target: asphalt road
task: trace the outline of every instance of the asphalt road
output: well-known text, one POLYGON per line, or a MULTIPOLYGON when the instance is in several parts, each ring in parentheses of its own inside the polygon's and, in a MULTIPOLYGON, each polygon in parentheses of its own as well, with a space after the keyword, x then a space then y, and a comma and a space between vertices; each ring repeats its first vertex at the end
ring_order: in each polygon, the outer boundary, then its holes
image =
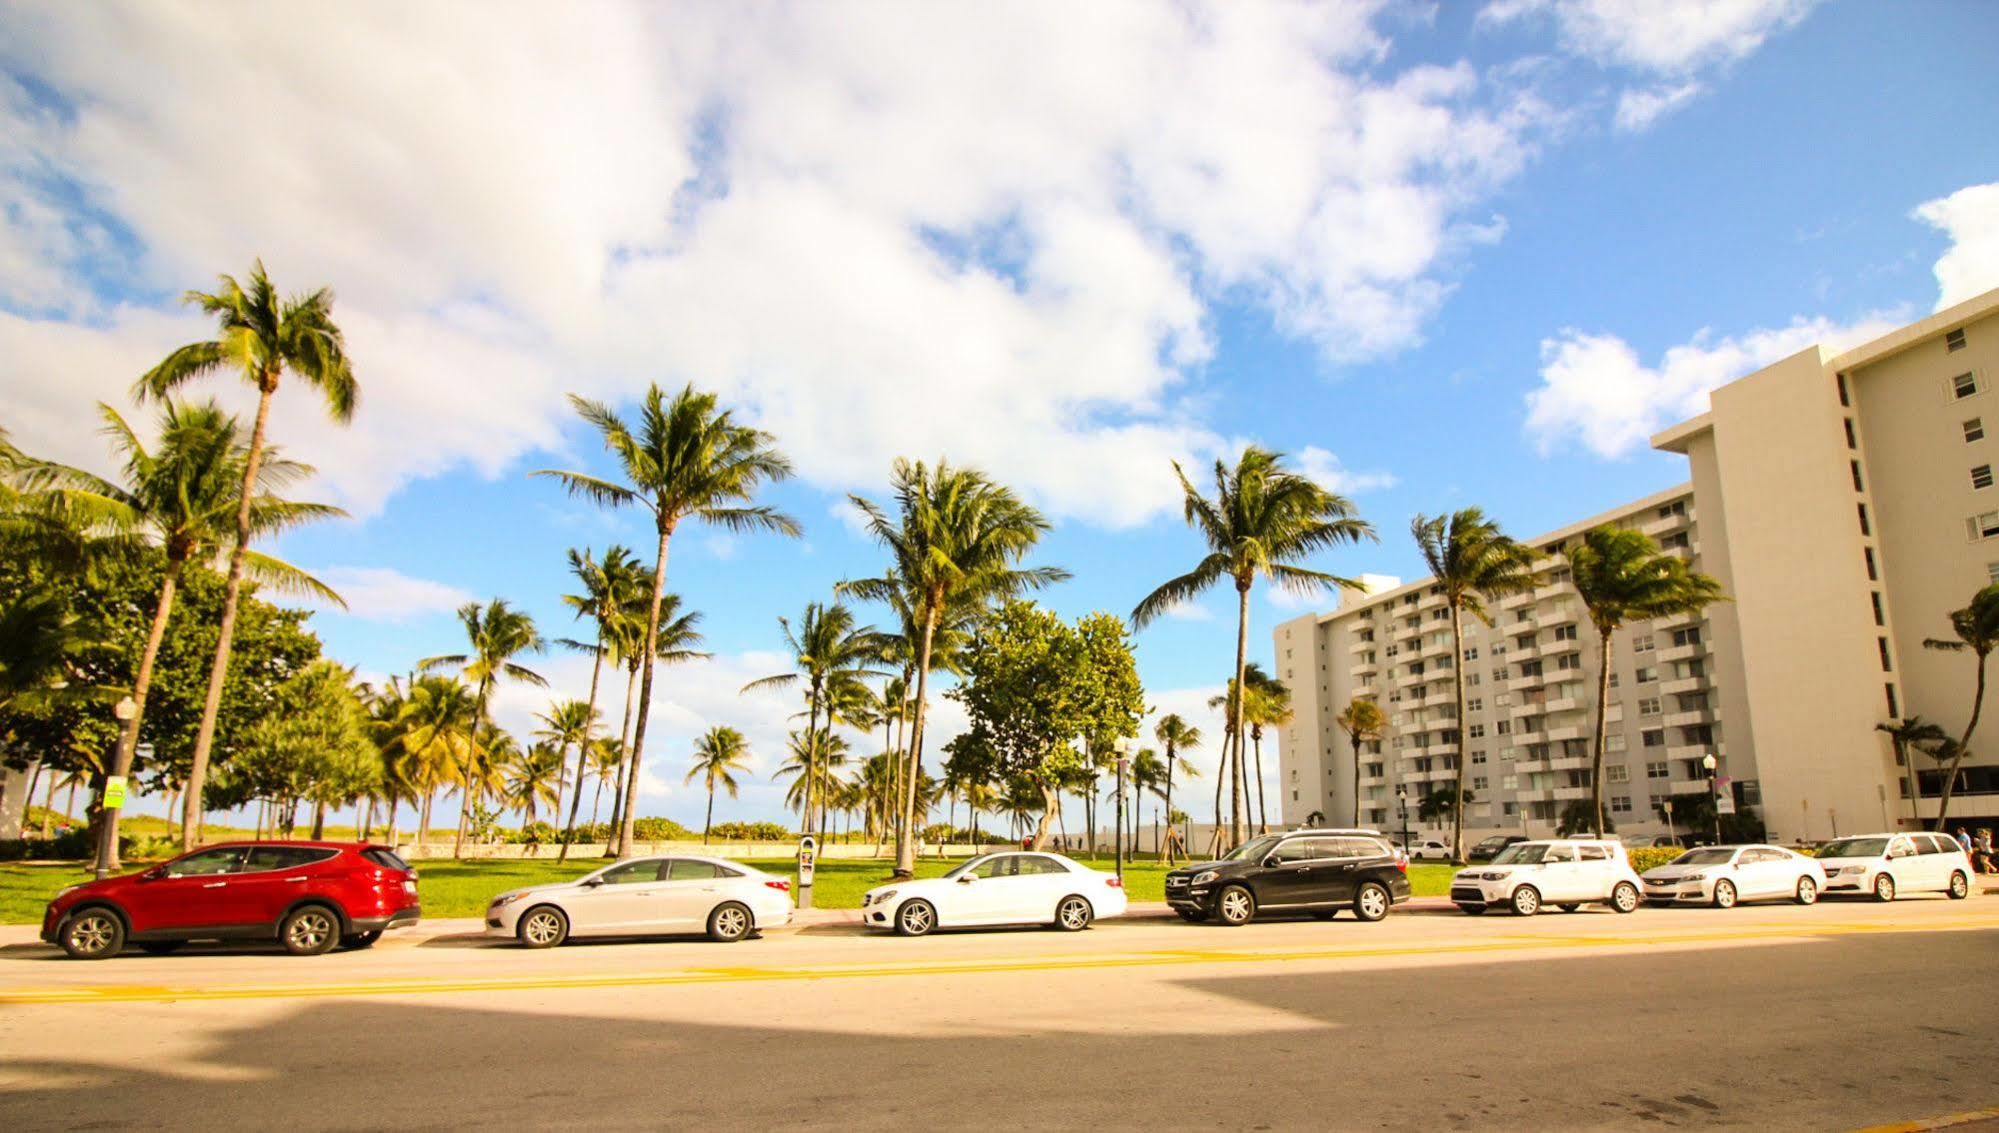
POLYGON ((1504 917, 1397 916, 1382 924, 1289 922, 1230 929, 1156 922, 1106 923, 1078 936, 1023 930, 899 940, 824 928, 726 946, 693 941, 578 945, 541 953, 460 938, 389 938, 372 951, 306 959, 240 950, 76 963, 33 944, 0 947, 0 1128, 421 1129, 475 1126, 629 1128, 902 1127, 1454 1129, 1852 1129, 1999 1106, 1999 900, 1904 902, 1504 917))

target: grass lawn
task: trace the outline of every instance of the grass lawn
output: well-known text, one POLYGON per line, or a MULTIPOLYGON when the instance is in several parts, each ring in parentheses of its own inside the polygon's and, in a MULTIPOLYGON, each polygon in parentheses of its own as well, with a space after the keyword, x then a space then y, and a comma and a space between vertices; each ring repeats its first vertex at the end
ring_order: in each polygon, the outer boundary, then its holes
MULTIPOLYGON (((489 898, 506 889, 573 878, 606 864, 602 858, 577 858, 559 864, 551 857, 526 860, 434 860, 416 862, 425 916, 440 918, 475 917, 481 915, 489 898)), ((89 879, 89 871, 80 864, 46 865, 0 864, 0 924, 38 924, 45 904, 59 888, 89 879)), ((866 890, 887 880, 892 870, 892 859, 821 861, 815 874, 814 905, 823 908, 855 908, 866 890)), ((1163 900, 1164 867, 1154 860, 1126 863, 1125 884, 1132 901, 1155 902, 1163 900)), ((1453 867, 1421 862, 1410 867, 1411 886, 1418 897, 1446 894, 1453 867)), ((746 864, 787 877, 794 871, 790 858, 778 859, 744 859, 746 864)), ((954 862, 928 859, 917 863, 920 878, 943 874, 954 862)), ((1098 868, 1110 869, 1109 859, 1088 862, 1098 868)), ((134 870, 144 863, 126 863, 134 870)))

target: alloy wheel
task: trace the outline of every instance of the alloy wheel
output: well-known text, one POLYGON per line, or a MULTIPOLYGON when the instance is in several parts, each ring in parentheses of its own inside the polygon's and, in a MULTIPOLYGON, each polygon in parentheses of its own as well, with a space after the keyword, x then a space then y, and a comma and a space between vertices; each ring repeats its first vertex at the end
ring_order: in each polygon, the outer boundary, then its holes
POLYGON ((1512 902, 1515 913, 1522 916, 1533 916, 1539 911, 1541 902, 1539 892, 1531 886, 1521 886, 1513 893, 1512 902))
POLYGON ((1358 908, 1361 916, 1366 920, 1373 921, 1382 919, 1388 913, 1389 901, 1387 893, 1377 886, 1370 885, 1363 888, 1358 897, 1358 908))
POLYGON ((1058 910, 1058 917, 1061 927, 1069 931, 1079 931, 1089 924, 1091 910, 1087 902, 1081 898, 1072 897, 1065 900, 1058 910))
POLYGON ((1221 918, 1228 924, 1242 924, 1249 920, 1253 911, 1252 899, 1247 891, 1237 887, 1231 887, 1221 895, 1220 906, 1221 918))
POLYGON ((292 920, 287 937, 289 943, 296 951, 307 952, 319 949, 333 934, 335 927, 329 915, 315 909, 297 916, 292 920))
POLYGON ((1722 879, 1716 883, 1713 900, 1716 907, 1722 909, 1732 908, 1736 904, 1737 894, 1735 888, 1731 882, 1722 879))
POLYGON ((934 927, 934 913, 926 902, 916 901, 903 906, 898 916, 900 926, 907 935, 917 936, 925 934, 934 927))
POLYGON ((740 907, 732 905, 718 910, 714 915, 714 933, 720 939, 730 941, 736 940, 747 933, 749 926, 748 914, 740 907))
POLYGON ((85 956, 94 956, 106 950, 116 935, 116 926, 108 914, 93 912, 84 915, 73 922, 69 931, 69 938, 76 952, 85 956))
POLYGON ((1818 887, 1815 881, 1808 877, 1799 879, 1795 896, 1798 903, 1802 905, 1814 904, 1818 897, 1818 887))
POLYGON ((1886 874, 1878 875, 1873 886, 1873 895, 1879 901, 1885 902, 1894 901, 1896 894, 1896 887, 1893 878, 1886 874))
POLYGON ((531 914, 522 927, 522 933, 532 945, 546 946, 555 942, 561 931, 560 918, 553 911, 542 910, 531 914))

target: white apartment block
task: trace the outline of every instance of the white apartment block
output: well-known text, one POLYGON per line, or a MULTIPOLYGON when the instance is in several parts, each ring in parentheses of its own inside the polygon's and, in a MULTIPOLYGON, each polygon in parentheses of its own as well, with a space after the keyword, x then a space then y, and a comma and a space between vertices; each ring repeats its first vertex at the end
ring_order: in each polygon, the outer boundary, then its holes
MULTIPOLYGON (((1924 638, 1950 638, 1949 613, 1999 576, 1999 431, 1999 320, 1997 290, 1841 354, 1815 346, 1711 392, 1709 412, 1654 436, 1654 447, 1687 456, 1691 481, 1527 541, 1543 550, 1541 588, 1490 602, 1491 627, 1467 617, 1463 656, 1454 658, 1447 610, 1431 579, 1343 594, 1335 611, 1296 618, 1276 627, 1274 673, 1293 689, 1295 720, 1278 731, 1280 794, 1285 821, 1357 821, 1386 830, 1400 827, 1405 802, 1411 830, 1448 826, 1417 821, 1418 799, 1455 779, 1458 758, 1467 759, 1468 832, 1549 834, 1570 799, 1588 799, 1598 640, 1555 552, 1563 542, 1605 522, 1637 528, 1721 583, 1730 599, 1694 616, 1632 624, 1614 635, 1603 794, 1619 833, 1666 833, 1657 803, 1708 789, 1703 757, 1714 754, 1724 789, 1776 839, 1823 839, 1840 832, 1913 826, 1935 816, 1940 765, 1915 753, 1916 789, 1877 724, 1915 714, 1957 735, 1968 720, 1975 678, 1971 656, 1924 649, 1924 638), (1355 697, 1375 699, 1390 722, 1381 742, 1362 745, 1356 801, 1355 756, 1335 717, 1355 697), (1454 719, 1453 665, 1465 667, 1465 725, 1454 719)), ((1999 689, 1951 801, 1951 820, 1999 826, 1999 689)))

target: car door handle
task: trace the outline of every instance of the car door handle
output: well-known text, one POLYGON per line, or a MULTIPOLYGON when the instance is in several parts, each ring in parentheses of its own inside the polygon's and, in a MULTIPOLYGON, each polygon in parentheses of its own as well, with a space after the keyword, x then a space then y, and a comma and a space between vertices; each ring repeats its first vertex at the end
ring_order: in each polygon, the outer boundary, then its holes
POLYGON ((303 876, 285 878, 284 881, 291 883, 302 883, 308 881, 310 878, 303 876))
POLYGON ((210 889, 226 887, 227 883, 225 882, 215 882, 211 883, 206 883, 201 887, 205 889, 210 889))

